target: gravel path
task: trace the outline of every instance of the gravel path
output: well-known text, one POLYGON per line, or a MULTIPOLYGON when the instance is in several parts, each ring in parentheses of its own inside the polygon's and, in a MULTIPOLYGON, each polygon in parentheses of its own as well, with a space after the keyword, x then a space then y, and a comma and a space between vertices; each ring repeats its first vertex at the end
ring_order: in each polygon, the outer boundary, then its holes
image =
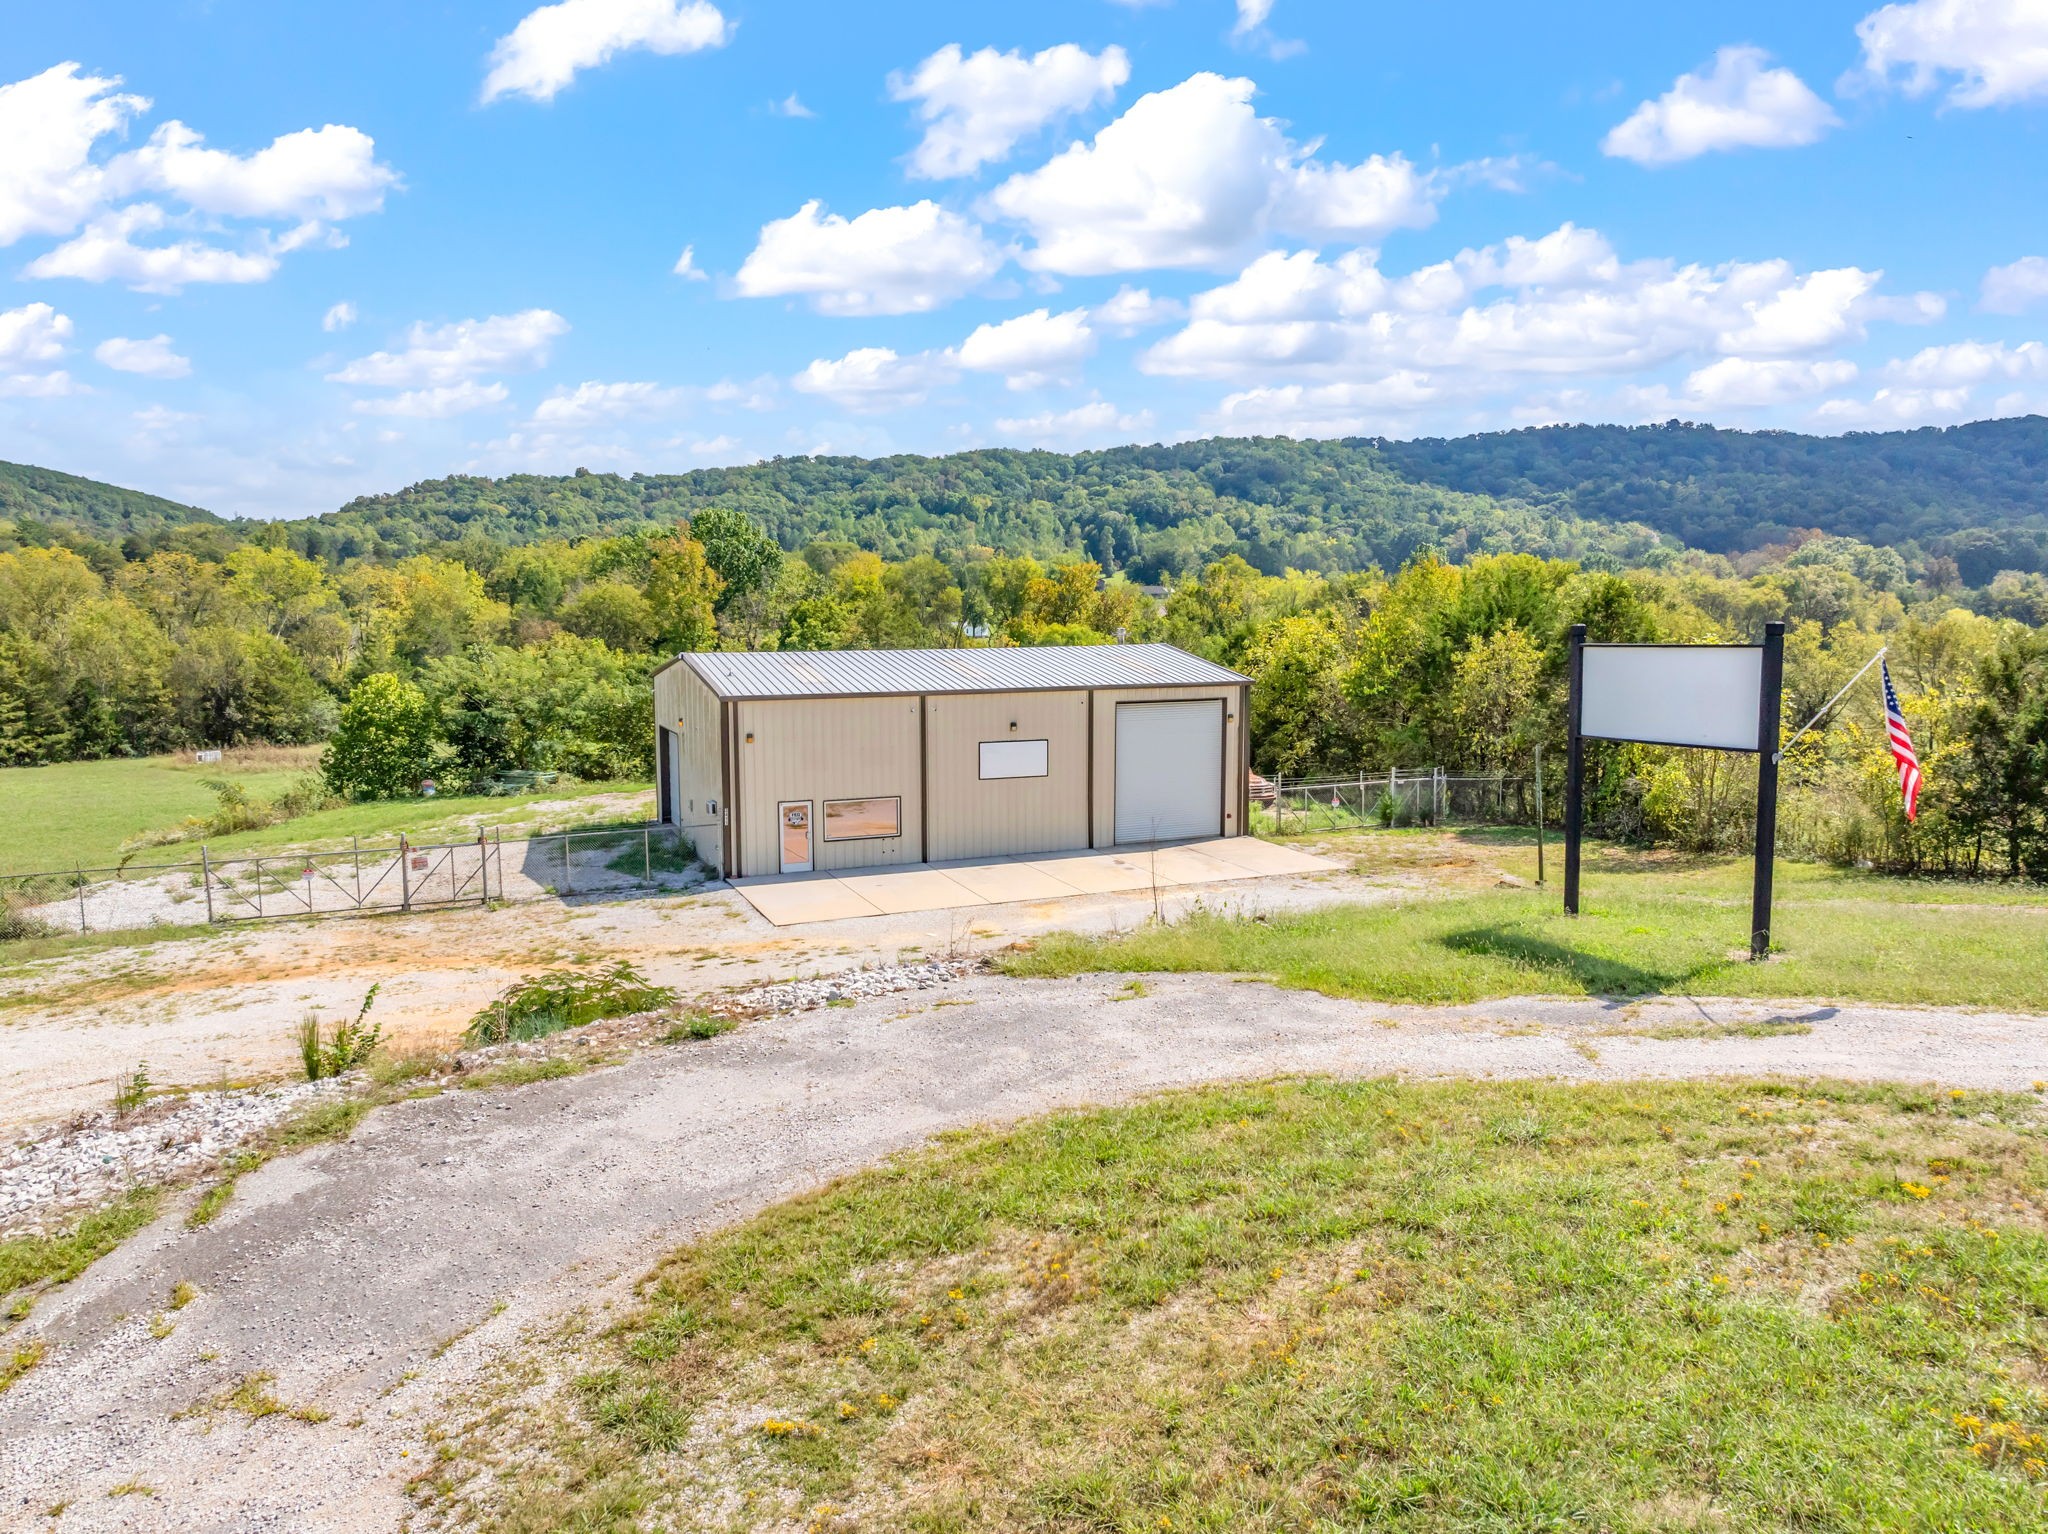
POLYGON ((1850 1006, 1521 1000, 1442 1009, 1357 1004, 1220 977, 1148 977, 1146 995, 1126 996, 1119 976, 1030 983, 982 976, 918 994, 875 997, 748 1025, 717 1040, 646 1051, 624 1065, 501 1093, 455 1092, 378 1111, 346 1142, 276 1162, 245 1178, 228 1210, 206 1229, 186 1231, 175 1212, 41 1305, 8 1344, 42 1336, 51 1354, 0 1400, 0 1526, 11 1530, 393 1531, 406 1514, 405 1479, 429 1462, 428 1431, 444 1401, 533 1323, 621 1287, 662 1249, 946 1129, 1200 1082, 1288 1073, 1540 1076, 1587 1079, 1781 1073, 2022 1089, 2048 1074, 2048 1018, 1850 1006), (329 1414, 323 1422, 190 1409, 259 1371, 282 1401, 329 1414), (181 1280, 201 1291, 189 1306, 151 1324, 181 1280), (1756 1020, 1788 1025, 1760 1038, 1721 1030, 1756 1020))

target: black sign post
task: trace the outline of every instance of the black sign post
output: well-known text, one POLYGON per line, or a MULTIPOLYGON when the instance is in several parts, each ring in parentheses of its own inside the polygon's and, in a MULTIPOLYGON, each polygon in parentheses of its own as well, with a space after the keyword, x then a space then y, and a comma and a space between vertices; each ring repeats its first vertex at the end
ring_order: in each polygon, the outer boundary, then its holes
MULTIPOLYGON (((1760 657, 1758 716, 1755 748, 1720 743, 1715 749, 1754 749, 1758 757, 1757 805, 1750 945, 1751 960, 1766 958, 1770 945, 1780 746, 1784 622, 1767 622, 1760 657)), ((1580 913, 1580 878, 1584 807, 1584 709, 1586 625, 1574 625, 1570 632, 1568 715, 1568 757, 1566 791, 1564 909, 1568 915, 1580 913)), ((1631 738, 1618 731, 1611 738, 1631 738)))
POLYGON ((1770 943, 1780 744, 1784 622, 1775 620, 1765 625, 1759 705, 1757 799, 1750 950, 1753 962, 1767 957, 1770 943))
POLYGON ((1570 629, 1568 714, 1568 753, 1565 816, 1565 855, 1564 910, 1574 916, 1579 915, 1583 811, 1583 782, 1584 748, 1581 726, 1583 695, 1583 665, 1587 626, 1579 623, 1570 629))

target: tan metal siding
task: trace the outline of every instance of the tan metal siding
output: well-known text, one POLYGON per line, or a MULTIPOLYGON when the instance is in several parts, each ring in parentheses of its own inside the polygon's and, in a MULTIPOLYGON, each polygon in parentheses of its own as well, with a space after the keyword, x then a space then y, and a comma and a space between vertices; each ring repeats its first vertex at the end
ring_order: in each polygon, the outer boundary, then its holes
POLYGON ((656 724, 675 730, 679 740, 675 764, 680 828, 701 859, 715 869, 723 870, 724 842, 719 726, 721 702, 704 681, 686 666, 672 665, 654 676, 656 724))
POLYGON ((1225 701, 1224 737, 1215 770, 1223 836, 1241 835, 1242 784, 1236 769, 1243 756, 1243 690, 1237 686, 1128 689, 1100 689, 1094 692, 1094 845, 1103 849, 1115 845, 1114 822, 1116 755, 1116 705, 1120 702, 1163 701, 1215 698, 1225 701))
POLYGON ((920 792, 919 699, 802 699, 744 702, 733 705, 738 781, 740 873, 750 877, 778 873, 777 804, 805 799, 813 804, 813 867, 822 870, 921 862, 920 831, 923 808, 920 792), (900 837, 842 842, 824 841, 824 800, 887 796, 903 799, 900 837))
POLYGON ((1088 846, 1088 694, 1080 691, 1060 693, 972 694, 929 697, 926 702, 931 860, 1071 850, 1088 846), (1046 740, 1046 777, 980 779, 980 744, 985 741, 1046 740))

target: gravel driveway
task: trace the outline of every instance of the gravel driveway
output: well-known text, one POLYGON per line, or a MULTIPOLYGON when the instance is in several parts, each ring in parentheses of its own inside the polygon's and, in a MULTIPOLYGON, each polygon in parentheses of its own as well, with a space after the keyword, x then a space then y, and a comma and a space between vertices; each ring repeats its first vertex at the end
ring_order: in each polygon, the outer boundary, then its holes
POLYGON ((378 1111, 348 1141, 277 1162, 244 1179, 228 1211, 207 1229, 186 1231, 175 1212, 41 1305, 8 1345, 43 1336, 49 1358, 0 1399, 0 1527, 43 1530, 390 1531, 408 1510, 404 1481, 429 1461, 428 1431, 445 1400, 533 1324, 574 1305, 619 1298, 659 1250, 946 1129, 1206 1081, 1290 1073, 1524 1076, 1594 1079, 1782 1073, 2022 1089, 2048 1074, 2048 1018, 1811 1004, 1511 1000, 1450 1009, 1357 1004, 1220 977, 1148 977, 1146 995, 1126 996, 1119 976, 1037 983, 979 976, 944 989, 755 1023, 717 1040, 649 1051, 618 1067, 501 1093, 455 1092, 378 1111), (255 1372, 275 1375, 274 1396, 324 1421, 191 1409, 255 1372), (1718 1030, 1757 1019, 1805 1028, 1755 1038, 1718 1030), (179 1281, 201 1291, 190 1305, 151 1325, 179 1281))

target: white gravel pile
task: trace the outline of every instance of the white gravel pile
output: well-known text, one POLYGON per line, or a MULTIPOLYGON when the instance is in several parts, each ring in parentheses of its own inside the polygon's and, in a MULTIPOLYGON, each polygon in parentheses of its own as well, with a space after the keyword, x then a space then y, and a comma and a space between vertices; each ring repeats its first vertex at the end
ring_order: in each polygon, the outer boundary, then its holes
POLYGON ((775 983, 743 992, 736 999, 771 1013, 802 1012, 838 1002, 852 1002, 885 994, 934 988, 962 978, 979 967, 978 959, 956 958, 858 969, 816 978, 775 983))
POLYGON ((110 1109, 81 1114, 0 1152, 0 1236, 41 1228, 54 1212, 97 1200, 132 1185, 161 1182, 204 1166, 311 1101, 349 1090, 343 1079, 244 1090, 194 1092, 177 1099, 160 1099, 124 1119, 110 1109))

